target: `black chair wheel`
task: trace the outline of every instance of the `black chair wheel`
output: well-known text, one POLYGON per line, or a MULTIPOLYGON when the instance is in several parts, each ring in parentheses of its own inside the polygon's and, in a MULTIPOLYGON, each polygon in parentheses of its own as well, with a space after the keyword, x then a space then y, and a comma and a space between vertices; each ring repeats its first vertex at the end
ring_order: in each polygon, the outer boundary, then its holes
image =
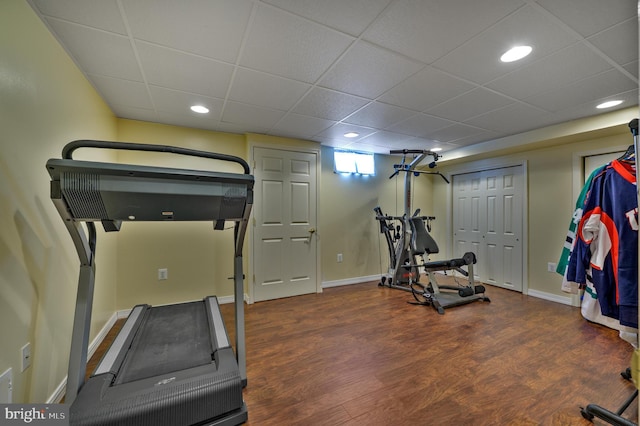
POLYGON ((587 411, 585 408, 581 408, 581 413, 582 417, 589 421, 593 421, 594 417, 595 416, 588 412, 587 411))

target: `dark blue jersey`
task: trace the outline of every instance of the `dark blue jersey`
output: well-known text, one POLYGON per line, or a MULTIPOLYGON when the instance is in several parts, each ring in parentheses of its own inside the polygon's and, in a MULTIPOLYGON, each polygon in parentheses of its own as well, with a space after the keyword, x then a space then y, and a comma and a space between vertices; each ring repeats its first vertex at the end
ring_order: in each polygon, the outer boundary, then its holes
POLYGON ((567 271, 567 280, 584 283, 589 269, 597 293, 603 315, 619 319, 621 324, 637 328, 638 323, 638 236, 636 179, 634 165, 614 159, 601 173, 594 177, 585 205, 583 216, 578 227, 578 237, 567 271))

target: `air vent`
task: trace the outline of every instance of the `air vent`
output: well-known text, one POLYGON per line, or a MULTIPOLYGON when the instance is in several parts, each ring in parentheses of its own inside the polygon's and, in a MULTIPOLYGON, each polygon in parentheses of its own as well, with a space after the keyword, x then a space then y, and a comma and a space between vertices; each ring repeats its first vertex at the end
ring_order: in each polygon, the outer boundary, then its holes
POLYGON ((99 191, 100 185, 100 179, 98 175, 87 173, 72 173, 66 172, 61 174, 60 181, 61 189, 62 193, 70 208, 73 216, 77 219, 108 219, 107 212, 99 191))

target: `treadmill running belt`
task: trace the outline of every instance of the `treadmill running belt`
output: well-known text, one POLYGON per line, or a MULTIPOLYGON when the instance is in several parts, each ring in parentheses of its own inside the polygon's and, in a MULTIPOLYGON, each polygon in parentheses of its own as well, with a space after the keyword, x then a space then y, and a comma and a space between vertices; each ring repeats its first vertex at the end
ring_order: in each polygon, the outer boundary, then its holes
POLYGON ((209 327, 204 302, 194 302, 172 305, 153 307, 148 310, 145 319, 133 341, 114 383, 120 384, 212 363, 212 348, 210 340, 209 327))

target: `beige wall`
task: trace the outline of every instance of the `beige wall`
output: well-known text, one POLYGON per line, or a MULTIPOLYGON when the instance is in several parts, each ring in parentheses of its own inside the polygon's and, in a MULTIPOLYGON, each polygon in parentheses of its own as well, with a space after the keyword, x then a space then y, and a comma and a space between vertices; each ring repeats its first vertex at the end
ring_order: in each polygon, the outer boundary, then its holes
MULTIPOLYGON (((0 342, 0 373, 11 367, 13 373, 13 402, 45 402, 63 380, 66 374, 79 261, 67 232, 49 197, 49 177, 45 169, 47 158, 58 157, 65 143, 78 138, 114 138, 116 133, 115 117, 24 0, 3 0, 0 4, 0 144, 0 342), (32 367, 20 373, 20 348, 28 342, 32 345, 32 367)), ((101 240, 98 261, 102 269, 97 284, 92 336, 102 327, 115 308, 115 292, 113 287, 106 284, 115 277, 110 273, 115 246, 113 238, 99 235, 101 240)))
MULTIPOLYGON (((402 215, 404 211, 404 174, 401 173, 392 179, 388 179, 394 171, 393 165, 401 162, 400 156, 375 155, 376 176, 342 175, 333 172, 333 148, 323 147, 322 154, 322 188, 320 205, 320 233, 322 245, 322 281, 327 282, 345 280, 362 277, 379 276, 387 271, 389 264, 389 255, 385 239, 380 233, 373 209, 378 205, 386 215, 402 215), (337 263, 337 253, 343 253, 343 263, 337 263)), ((413 180, 413 210, 420 207, 422 215, 432 215, 433 208, 430 194, 432 181, 426 176, 419 176, 413 180)))
MULTIPOLYGON (((117 309, 129 309, 138 303, 163 304, 200 299, 208 295, 229 296, 233 294, 233 281, 227 278, 233 276, 233 224, 228 223, 225 230, 213 231, 213 222, 169 223, 124 223, 117 242, 117 309), (158 268, 167 268, 169 280, 160 281, 156 278, 158 268)), ((122 141, 176 146, 233 155, 247 159, 246 136, 120 119, 118 123, 118 139, 122 141)), ((239 166, 211 160, 167 154, 152 154, 133 151, 119 153, 118 161, 142 164, 170 166, 197 169, 234 172, 243 172, 239 166)))

